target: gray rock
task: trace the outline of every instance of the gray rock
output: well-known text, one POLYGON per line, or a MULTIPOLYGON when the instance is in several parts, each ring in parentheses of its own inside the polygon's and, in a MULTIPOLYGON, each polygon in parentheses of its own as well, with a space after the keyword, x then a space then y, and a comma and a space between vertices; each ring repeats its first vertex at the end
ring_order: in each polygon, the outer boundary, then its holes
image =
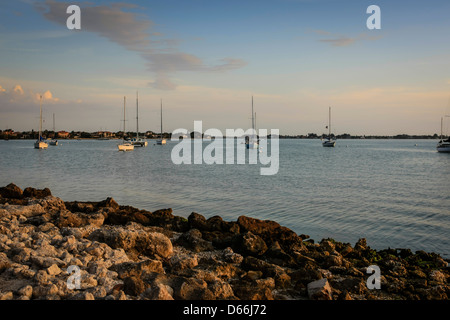
POLYGON ((329 284, 327 279, 324 278, 308 283, 307 288, 308 295, 310 299, 319 300, 330 300, 332 299, 331 292, 331 288, 329 284))

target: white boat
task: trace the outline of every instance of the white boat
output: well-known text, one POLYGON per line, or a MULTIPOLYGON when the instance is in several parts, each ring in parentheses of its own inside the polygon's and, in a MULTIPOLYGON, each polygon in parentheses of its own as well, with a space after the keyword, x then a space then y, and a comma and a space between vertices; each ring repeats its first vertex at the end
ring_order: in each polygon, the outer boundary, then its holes
POLYGON ((323 140, 322 143, 323 147, 335 147, 336 142, 331 136, 331 107, 329 107, 329 123, 327 127, 329 129, 329 133, 328 137, 323 140))
POLYGON ((138 102, 138 93, 137 91, 136 100, 136 137, 132 139, 131 138, 131 142, 134 146, 139 147, 145 147, 149 144, 148 143, 145 139, 139 137, 139 124, 138 109, 139 111, 138 102))
POLYGON ((127 141, 125 141, 125 126, 126 118, 125 120, 126 115, 125 110, 126 101, 126 97, 124 97, 124 124, 123 139, 123 143, 118 145, 118 150, 121 151, 130 151, 134 150, 134 146, 131 142, 127 141))
MULTIPOLYGON (((443 118, 441 118, 441 133, 440 140, 438 143, 437 147, 437 151, 441 153, 450 153, 450 138, 447 138, 445 141, 443 138, 442 127, 443 129, 443 118)), ((447 115, 446 117, 448 117, 447 115)))
POLYGON ((160 139, 158 139, 156 143, 158 144, 156 145, 164 145, 166 144, 166 140, 163 137, 163 127, 162 110, 162 98, 161 101, 161 108, 160 106, 161 112, 160 110, 161 114, 161 130, 160 139))
POLYGON ((253 132, 251 136, 246 137, 246 148, 249 149, 258 149, 259 147, 259 140, 256 132, 255 126, 256 127, 255 121, 256 123, 255 116, 253 102, 253 95, 252 97, 252 132, 253 132))
POLYGON ((34 144, 34 148, 39 149, 46 149, 48 148, 48 144, 47 144, 42 136, 42 94, 40 97, 40 119, 39 134, 38 139, 34 144))

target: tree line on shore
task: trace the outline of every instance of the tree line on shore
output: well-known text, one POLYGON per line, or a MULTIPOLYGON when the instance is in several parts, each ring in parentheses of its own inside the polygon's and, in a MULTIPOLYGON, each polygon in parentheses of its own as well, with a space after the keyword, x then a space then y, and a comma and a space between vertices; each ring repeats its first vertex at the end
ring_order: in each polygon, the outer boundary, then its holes
MULTIPOLYGON (((45 130, 42 134, 44 138, 53 139, 51 138, 66 139, 120 139, 124 138, 124 134, 123 131, 114 132, 102 131, 93 132, 77 131, 73 131, 69 132, 65 131, 54 132, 56 131, 45 130)), ((407 134, 387 135, 353 135, 346 133, 336 135, 332 134, 332 137, 336 139, 439 139, 439 135, 436 133, 432 135, 411 135, 407 134)), ((7 129, 5 130, 0 130, 0 139, 6 140, 13 139, 38 139, 38 131, 33 130, 29 131, 17 132, 11 129, 7 129)), ((327 134, 309 133, 305 135, 300 134, 296 135, 279 135, 278 139, 321 139, 327 137, 327 134)), ((151 131, 139 133, 139 137, 144 137, 148 139, 159 138, 161 134, 151 131)), ((204 134, 196 132, 191 132, 190 134, 191 138, 205 138, 204 134)), ((128 138, 136 137, 136 132, 126 132, 125 137, 128 138)), ((166 139, 171 139, 171 133, 164 132, 162 136, 166 139)), ((272 135, 268 135, 269 140, 272 135)))

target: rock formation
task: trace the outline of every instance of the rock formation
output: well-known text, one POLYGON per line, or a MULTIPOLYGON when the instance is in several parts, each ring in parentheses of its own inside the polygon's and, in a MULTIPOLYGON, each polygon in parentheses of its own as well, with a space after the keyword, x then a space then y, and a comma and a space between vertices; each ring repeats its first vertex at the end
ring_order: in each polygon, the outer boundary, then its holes
POLYGON ((53 196, 49 189, 37 190, 29 187, 23 191, 13 184, 0 188, 0 300, 59 299, 80 300, 137 300, 141 299, 164 300, 181 299, 186 300, 319 299, 336 300, 365 299, 411 299, 444 300, 450 296, 448 263, 437 254, 420 251, 414 253, 408 249, 395 249, 375 250, 370 248, 363 238, 354 245, 324 239, 317 243, 273 221, 266 221, 244 216, 233 222, 228 222, 217 216, 208 219, 197 213, 192 213, 187 219, 173 215, 171 208, 151 212, 117 204, 112 198, 97 202, 65 202, 53 196), (372 265, 379 266, 381 289, 370 289, 367 284, 370 275, 366 269, 372 265))

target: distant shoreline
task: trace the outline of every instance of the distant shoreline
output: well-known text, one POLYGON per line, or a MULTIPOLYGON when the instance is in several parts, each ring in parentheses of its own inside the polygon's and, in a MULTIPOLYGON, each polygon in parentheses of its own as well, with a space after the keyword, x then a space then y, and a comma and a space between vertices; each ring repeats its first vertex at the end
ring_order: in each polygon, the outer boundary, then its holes
MULTIPOLYGON (((441 138, 435 135, 406 135, 384 136, 351 136, 335 135, 334 138, 338 140, 438 140, 441 138)), ((277 138, 281 139, 304 140, 313 140, 322 139, 322 136, 309 137, 300 135, 281 135, 277 138)), ((122 140, 122 138, 98 138, 88 137, 86 138, 55 138, 58 140, 97 140, 101 141, 114 140, 122 140)), ((0 133, 0 140, 29 140, 33 141, 38 138, 29 138, 2 136, 0 133)), ((157 140, 161 137, 153 137, 151 138, 143 138, 149 140, 157 140)), ((170 139, 170 135, 165 135, 163 139, 170 139)), ((195 137, 191 139, 204 139, 195 137)), ((443 136, 444 139, 448 138, 448 136, 443 136)), ((266 138, 271 139, 270 135, 266 138)), ((49 140, 53 138, 45 138, 49 140)), ((225 139, 227 137, 221 137, 225 139)), ((210 140, 207 137, 206 140, 210 140)))

